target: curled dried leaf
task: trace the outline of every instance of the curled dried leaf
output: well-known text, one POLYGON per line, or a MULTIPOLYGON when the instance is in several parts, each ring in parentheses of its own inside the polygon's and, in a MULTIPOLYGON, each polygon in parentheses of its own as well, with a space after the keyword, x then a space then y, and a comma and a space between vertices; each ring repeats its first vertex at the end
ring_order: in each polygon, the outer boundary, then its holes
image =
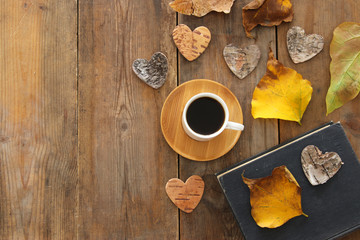
POLYGON ((301 188, 292 174, 285 166, 281 166, 274 169, 271 176, 257 179, 251 179, 247 178, 242 175, 243 182, 250 188, 250 194, 251 214, 258 226, 269 228, 275 228, 282 225, 292 218, 301 215, 308 216, 303 213, 301 205, 301 188))
POLYGON ((242 13, 243 17, 243 25, 245 29, 246 35, 251 38, 253 38, 250 31, 258 25, 267 26, 272 26, 279 25, 283 22, 291 22, 293 18, 293 9, 290 0, 254 0, 245 6, 242 13))
POLYGON ((174 10, 182 14, 189 15, 195 15, 193 16, 201 17, 212 11, 228 13, 230 13, 231 8, 233 4, 234 0, 175 0, 169 4, 174 10))

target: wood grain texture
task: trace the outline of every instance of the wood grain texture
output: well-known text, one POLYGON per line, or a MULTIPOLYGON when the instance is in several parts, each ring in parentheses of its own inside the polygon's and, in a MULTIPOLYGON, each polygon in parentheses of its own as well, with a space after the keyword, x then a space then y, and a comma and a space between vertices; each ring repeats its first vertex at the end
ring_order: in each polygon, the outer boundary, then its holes
MULTIPOLYGON (((360 22, 360 5, 354 0, 315 1, 311 0, 292 0, 295 13, 293 23, 283 23, 277 28, 279 60, 286 66, 294 69, 312 82, 314 90, 313 97, 304 115, 301 127, 296 123, 272 120, 253 119, 251 115, 251 99, 255 87, 265 72, 268 47, 276 48, 276 28, 256 27, 252 32, 256 39, 247 39, 242 24, 242 8, 252 0, 235 1, 229 14, 212 12, 201 18, 178 14, 178 21, 175 13, 169 5, 170 0, 72 0, 66 1, 44 0, 0 0, 0 239, 208 239, 244 239, 214 174, 220 170, 277 144, 315 127, 330 120, 341 121, 356 153, 360 157, 360 138, 359 97, 326 117, 325 97, 330 81, 329 66, 330 62, 329 49, 333 29, 344 21, 360 22), (169 147, 161 133, 160 112, 166 97, 180 83, 199 78, 212 79, 228 87, 238 99, 242 107, 245 129, 233 150, 217 160, 209 162, 196 162, 181 158, 169 147), (185 179, 194 174, 201 176, 205 183, 204 195, 195 211, 190 214, 180 213, 166 195, 164 188, 168 180, 175 177, 185 179), (172 38, 172 30, 181 22, 193 29, 204 25, 211 31, 212 39, 206 51, 195 62, 189 62, 178 53, 172 38), (286 31, 294 25, 301 26, 308 33, 322 34, 325 40, 324 50, 308 62, 295 65, 289 57, 286 46, 286 31), (254 43, 260 47, 261 56, 257 68, 241 81, 226 66, 222 53, 225 46, 231 43, 242 48, 254 43), (156 91, 136 77, 131 68, 133 61, 138 58, 148 59, 157 51, 163 52, 170 61, 166 83, 156 91)), ((343 238, 347 240, 360 239, 359 230, 343 238)))
POLYGON ((205 78, 214 80, 228 87, 238 99, 243 111, 245 129, 242 133, 238 142, 230 152, 217 160, 209 162, 194 162, 180 157, 180 178, 185 179, 194 174, 201 176, 205 182, 205 190, 203 198, 194 212, 190 214, 180 213, 180 239, 243 239, 240 229, 223 194, 214 174, 222 169, 273 146, 278 143, 277 126, 277 120, 253 120, 250 105, 253 91, 257 83, 265 73, 268 48, 270 44, 275 50, 275 28, 268 28, 260 27, 251 32, 257 37, 257 41, 247 38, 243 29, 241 15, 243 6, 250 1, 235 1, 230 14, 216 13, 211 13, 201 18, 197 18, 179 15, 179 24, 184 23, 192 29, 203 25, 208 27, 212 34, 212 39, 208 47, 199 59, 190 63, 183 58, 179 56, 179 67, 180 83, 197 78, 205 78), (251 44, 258 44, 262 55, 256 69, 242 80, 238 79, 227 66, 222 54, 224 47, 231 43, 242 48, 251 44))
POLYGON ((12 1, 0 0, 0 193, 0 239, 76 239, 77 175, 77 146, 76 105, 76 58, 77 54, 76 43, 76 2, 48 0, 38 1, 12 1))
MULTIPOLYGON (((290 24, 278 26, 278 45, 279 61, 285 65, 296 70, 312 83, 313 90, 313 95, 308 107, 304 114, 302 121, 302 127, 295 123, 280 121, 280 143, 299 134, 309 130, 331 120, 341 122, 344 128, 352 146, 359 157, 360 155, 360 124, 359 111, 360 97, 356 98, 339 109, 330 114, 326 118, 326 109, 325 98, 330 82, 330 74, 329 67, 331 58, 329 52, 330 43, 333 36, 333 30, 342 22, 349 21, 360 22, 360 6, 356 0, 340 0, 323 2, 308 0, 292 0, 294 11, 294 21, 290 24), (305 29, 306 33, 316 33, 324 36, 324 49, 316 56, 305 63, 295 65, 290 58, 286 48, 286 31, 293 26, 299 26, 305 29)), ((353 239, 358 239, 360 229, 344 238, 348 240, 353 239)))
POLYGON ((229 89, 218 83, 210 80, 202 79, 198 79, 186 82, 174 90, 167 98, 162 109, 161 118, 161 126, 164 137, 170 146, 178 153, 182 156, 192 160, 201 161, 207 161, 216 159, 222 156, 232 149, 240 137, 241 131, 227 130, 226 128, 220 135, 209 141, 197 141, 188 136, 184 130, 181 122, 183 110, 186 104, 193 96, 202 92, 209 92, 217 95, 224 100, 229 110, 229 120, 234 122, 243 123, 243 116, 241 108, 235 96, 231 93, 229 89))
POLYGON ((164 188, 166 183, 170 178, 177 177, 177 154, 171 150, 163 138, 160 127, 160 111, 166 97, 176 85, 176 49, 173 45, 171 34, 176 24, 176 15, 165 1, 119 0, 80 0, 79 51, 79 221, 79 239, 178 239, 178 210, 167 197, 164 188), (131 69, 132 62, 138 58, 150 59, 153 53, 160 51, 168 57, 169 65, 167 80, 159 90, 154 90, 138 79, 131 69))

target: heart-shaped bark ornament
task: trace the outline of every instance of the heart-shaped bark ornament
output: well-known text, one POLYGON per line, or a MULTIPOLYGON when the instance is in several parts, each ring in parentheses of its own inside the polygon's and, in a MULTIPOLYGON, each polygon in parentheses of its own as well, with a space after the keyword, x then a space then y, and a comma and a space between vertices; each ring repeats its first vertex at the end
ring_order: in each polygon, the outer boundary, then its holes
POLYGON ((133 63, 132 68, 136 75, 148 85, 156 89, 160 88, 165 82, 168 69, 168 61, 166 57, 163 53, 159 52, 157 52, 153 54, 149 62, 145 59, 136 59, 133 63))
POLYGON ((294 26, 288 30, 287 35, 287 45, 290 57, 294 63, 299 63, 304 62, 312 58, 316 55, 323 49, 324 43, 324 39, 321 35, 315 34, 306 35, 304 29, 298 26, 294 26))
POLYGON ((203 53, 207 47, 211 39, 211 34, 208 28, 203 26, 197 27, 193 32, 186 24, 181 24, 176 26, 172 33, 173 39, 176 45, 180 52, 187 60, 192 61, 199 57, 203 53))
POLYGON ((260 58, 260 50, 258 46, 256 45, 251 45, 244 48, 239 48, 233 45, 234 44, 229 44, 224 48, 223 52, 224 58, 227 64, 230 69, 238 78, 242 79, 244 78, 254 70, 258 63, 260 58))
POLYGON ((342 164, 344 164, 338 154, 334 152, 327 152, 323 154, 317 147, 313 145, 309 145, 302 150, 301 157, 301 161, 303 170, 310 183, 315 186, 316 185, 323 184, 326 182, 338 172, 342 164))
POLYGON ((185 183, 179 179, 175 178, 170 179, 167 183, 165 189, 166 187, 166 192, 169 197, 174 204, 181 210, 187 213, 191 213, 199 203, 202 197, 204 190, 204 181, 200 176, 194 175, 189 177, 185 183))

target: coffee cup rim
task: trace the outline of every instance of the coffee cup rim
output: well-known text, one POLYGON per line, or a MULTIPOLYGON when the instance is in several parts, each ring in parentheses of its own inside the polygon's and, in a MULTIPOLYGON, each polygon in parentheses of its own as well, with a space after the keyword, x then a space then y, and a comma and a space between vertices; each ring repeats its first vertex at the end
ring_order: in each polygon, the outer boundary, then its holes
POLYGON ((217 136, 223 132, 229 120, 229 111, 227 106, 224 100, 216 94, 208 92, 202 92, 204 93, 199 93, 191 97, 187 102, 183 110, 182 119, 183 117, 183 122, 188 131, 193 135, 198 138, 205 140, 209 140, 217 136), (201 134, 194 131, 189 125, 186 118, 188 108, 194 101, 203 97, 209 97, 219 102, 223 109, 225 115, 223 123, 220 129, 215 132, 208 135, 201 134))

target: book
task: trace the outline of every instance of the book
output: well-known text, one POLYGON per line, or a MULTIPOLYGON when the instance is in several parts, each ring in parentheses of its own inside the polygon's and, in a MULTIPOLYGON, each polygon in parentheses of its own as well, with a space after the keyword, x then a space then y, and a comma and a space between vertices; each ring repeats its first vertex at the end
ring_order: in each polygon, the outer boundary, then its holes
POLYGON ((277 146, 237 164, 216 174, 218 180, 246 240, 274 239, 279 240, 302 240, 309 239, 314 240, 335 239, 360 227, 360 164, 340 123, 335 124, 331 122, 277 146), (251 216, 250 191, 242 180, 242 172, 246 178, 260 178, 271 175, 273 169, 284 164, 296 179, 302 189, 302 210, 310 217, 298 216, 290 220, 280 227, 272 229, 259 227, 251 216), (301 163, 301 152, 307 145, 315 145, 323 152, 337 152, 344 163, 338 173, 322 185, 312 186, 304 174, 301 163))

